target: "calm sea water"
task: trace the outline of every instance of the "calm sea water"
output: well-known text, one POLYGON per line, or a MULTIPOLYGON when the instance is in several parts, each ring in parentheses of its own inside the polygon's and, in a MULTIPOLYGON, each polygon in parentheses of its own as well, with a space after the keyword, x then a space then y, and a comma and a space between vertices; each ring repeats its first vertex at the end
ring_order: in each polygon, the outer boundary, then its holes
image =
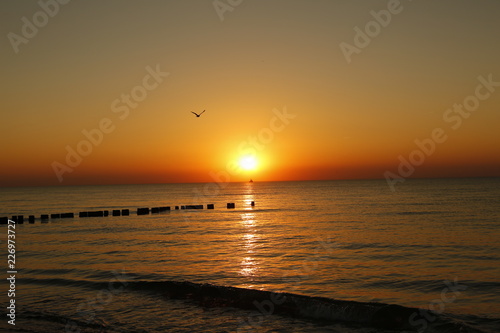
MULTIPOLYGON (((16 326, 9 325, 4 314, 0 324, 0 331, 13 332, 394 332, 388 328, 377 328, 366 321, 361 307, 370 302, 431 310, 435 312, 415 312, 409 329, 395 331, 446 332, 500 332, 500 179, 480 179, 407 180, 392 193, 384 181, 341 181, 229 183, 220 188, 215 184, 185 184, 12 188, 0 189, 0 216, 27 215, 74 212, 77 217, 16 225, 16 326), (201 301, 189 293, 180 297, 170 297, 176 293, 171 281, 185 281, 195 286, 211 283, 220 286, 291 293, 310 297, 300 307, 310 315, 280 313, 271 301, 255 301, 251 307, 240 308, 232 301, 210 300, 208 295, 201 301), (353 308, 335 320, 322 317, 313 297, 323 297, 326 302, 337 300, 353 301, 353 308), (130 216, 78 218, 79 211, 126 209, 132 210, 130 216), (134 212, 138 207, 172 206, 170 212, 140 216, 134 212), (214 204, 214 210, 174 210, 175 205, 214 204), (226 209, 227 202, 235 202, 236 209, 226 209)), ((10 299, 7 295, 7 225, 0 227, 4 287, 0 299, 5 309, 10 299)))

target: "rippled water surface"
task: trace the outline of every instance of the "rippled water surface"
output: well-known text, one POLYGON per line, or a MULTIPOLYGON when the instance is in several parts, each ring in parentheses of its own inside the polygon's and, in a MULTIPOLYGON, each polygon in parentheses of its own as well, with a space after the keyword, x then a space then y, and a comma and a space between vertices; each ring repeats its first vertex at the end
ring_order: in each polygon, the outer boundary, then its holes
MULTIPOLYGON (((161 286, 161 281, 185 281, 282 292, 360 302, 376 302, 436 310, 485 331, 498 330, 500 302, 500 179, 408 180, 393 193, 384 181, 334 181, 207 184, 185 184, 35 188, 5 188, 0 190, 0 216, 25 215, 25 223, 16 225, 17 307, 16 327, 7 326, 5 318, 0 324, 10 330, 50 332, 58 331, 177 332, 271 331, 293 332, 386 332, 361 325, 264 314, 258 309, 239 309, 223 306, 200 306, 186 300, 170 300, 161 286), (78 218, 79 211, 131 209, 130 216, 78 218), (138 216, 135 212, 138 207, 171 206, 170 212, 138 216), (40 214, 75 212, 76 218, 50 220, 41 224, 40 214), (175 205, 214 204, 214 210, 175 210, 175 205), (27 215, 36 215, 35 224, 27 224, 27 215), (226 209, 227 202, 235 202, 236 209, 226 209)), ((4 254, 7 227, 3 224, 0 228, 4 254)))

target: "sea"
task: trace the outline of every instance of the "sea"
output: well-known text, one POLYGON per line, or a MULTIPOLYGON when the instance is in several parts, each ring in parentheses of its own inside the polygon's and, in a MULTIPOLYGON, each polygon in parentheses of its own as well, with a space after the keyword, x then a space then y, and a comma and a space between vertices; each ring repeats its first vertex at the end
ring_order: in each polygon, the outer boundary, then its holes
POLYGON ((1 332, 336 332, 359 333, 420 332, 500 332, 500 178, 466 178, 462 179, 409 179, 392 189, 384 180, 359 180, 268 182, 31 187, 0 188, 0 217, 18 221, 0 225, 1 332), (94 211, 108 212, 107 216, 84 217, 94 211), (74 217, 58 218, 56 214, 73 213, 74 217), (150 208, 142 215, 137 214, 138 208, 150 208), (130 215, 122 216, 122 210, 128 210, 130 215))

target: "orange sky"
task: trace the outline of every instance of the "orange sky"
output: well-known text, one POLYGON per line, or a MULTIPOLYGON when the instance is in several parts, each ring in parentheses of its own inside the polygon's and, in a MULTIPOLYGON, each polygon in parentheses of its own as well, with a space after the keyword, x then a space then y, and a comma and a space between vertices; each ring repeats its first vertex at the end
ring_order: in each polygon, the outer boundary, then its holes
POLYGON ((400 171, 403 158, 415 168, 408 177, 500 176, 500 48, 498 41, 500 4, 496 1, 349 1, 232 1, 220 0, 217 9, 212 1, 76 1, 65 4, 48 0, 45 10, 37 1, 4 1, 0 3, 2 27, 2 113, 0 186, 188 182, 279 180, 385 178, 388 174, 406 178, 400 171), (250 153, 259 161, 255 171, 235 171, 232 164, 250 153), (434 146, 427 154, 415 141, 434 146), (206 110, 199 119, 189 112, 206 110), (439 140, 433 137, 434 130, 441 129, 439 140), (460 112, 453 105, 465 105, 460 112))

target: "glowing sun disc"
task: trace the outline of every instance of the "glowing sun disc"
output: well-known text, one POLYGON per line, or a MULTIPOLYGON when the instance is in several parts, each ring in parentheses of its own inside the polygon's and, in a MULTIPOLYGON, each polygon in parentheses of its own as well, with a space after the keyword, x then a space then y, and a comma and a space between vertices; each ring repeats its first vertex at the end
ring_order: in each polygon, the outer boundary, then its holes
POLYGON ((240 167, 245 170, 254 170, 257 166, 257 161, 255 157, 253 156, 245 156, 240 159, 239 162, 240 167))

